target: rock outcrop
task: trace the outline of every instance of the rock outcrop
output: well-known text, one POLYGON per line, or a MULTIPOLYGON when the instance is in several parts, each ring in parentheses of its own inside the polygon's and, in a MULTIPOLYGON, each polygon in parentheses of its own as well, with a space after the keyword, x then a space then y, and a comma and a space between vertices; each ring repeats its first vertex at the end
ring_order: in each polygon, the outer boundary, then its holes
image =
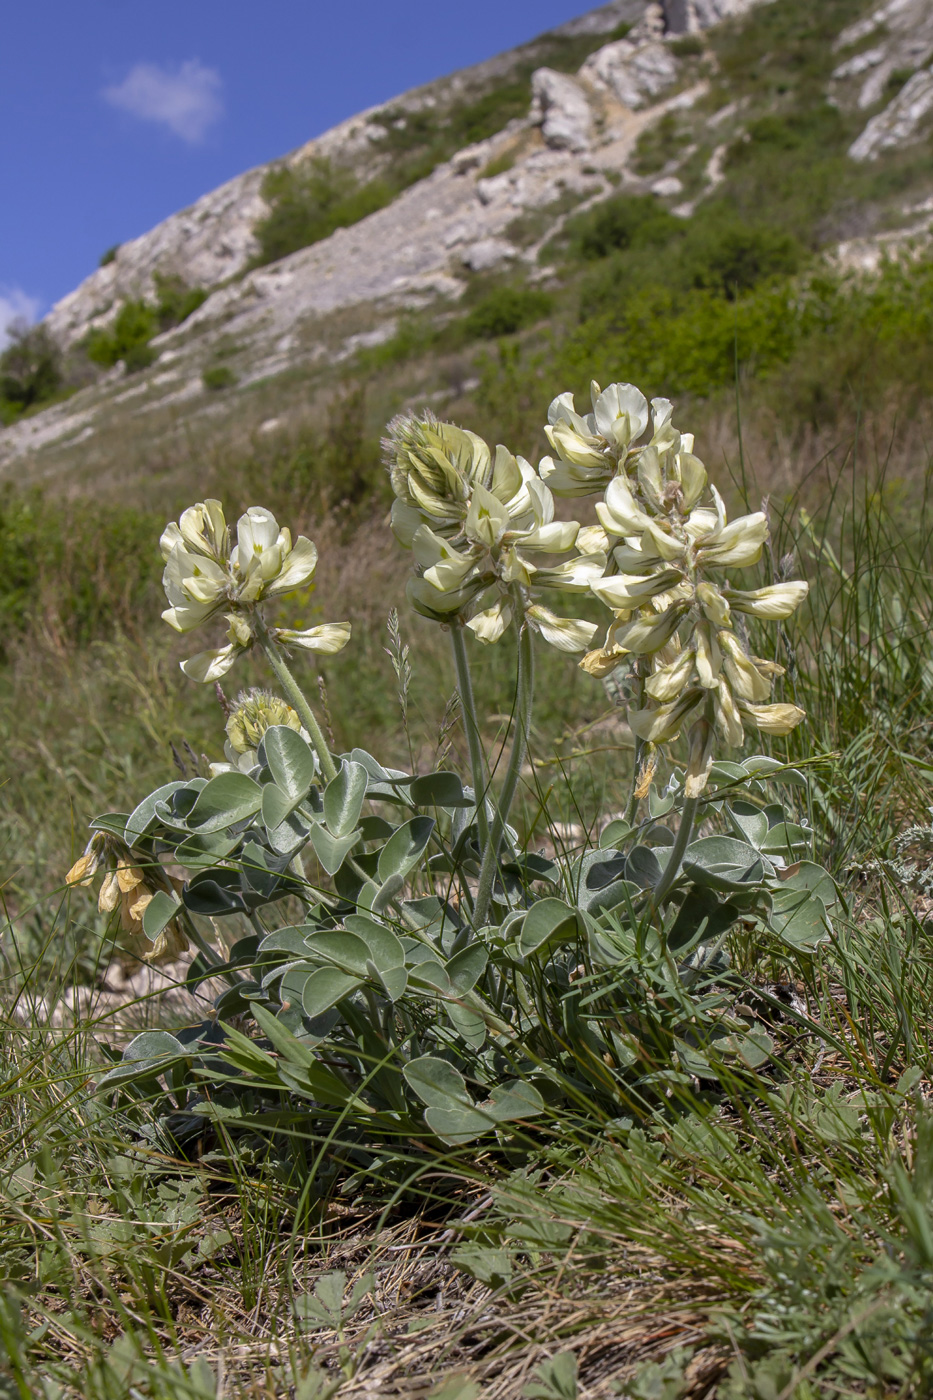
POLYGON ((540 126, 546 144, 554 149, 581 152, 589 147, 592 131, 592 111, 586 94, 579 82, 565 74, 542 68, 534 73, 532 83, 532 104, 530 116, 531 122, 540 126))
POLYGON ((917 136, 925 119, 933 110, 933 69, 924 69, 914 74, 889 105, 872 119, 849 149, 849 154, 853 159, 861 161, 876 159, 884 150, 899 148, 917 136))
POLYGON ((868 111, 889 96, 891 86, 910 74, 908 80, 870 120, 848 152, 856 160, 874 160, 881 152, 917 138, 931 109, 929 94, 930 61, 933 56, 933 8, 927 0, 886 0, 862 19, 843 30, 834 46, 840 53, 873 39, 869 47, 861 49, 839 63, 833 73, 832 100, 840 103, 853 102, 857 110, 868 111))
POLYGON ((580 76, 596 87, 610 92, 622 106, 635 110, 649 104, 677 79, 677 60, 663 43, 651 42, 640 44, 625 38, 605 46, 585 61, 580 76))

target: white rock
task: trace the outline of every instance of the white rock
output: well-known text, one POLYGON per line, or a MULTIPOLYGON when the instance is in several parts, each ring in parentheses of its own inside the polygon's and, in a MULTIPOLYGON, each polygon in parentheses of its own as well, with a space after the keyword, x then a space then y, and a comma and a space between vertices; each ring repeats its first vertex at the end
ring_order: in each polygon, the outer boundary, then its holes
POLYGON ((863 20, 843 31, 834 47, 846 48, 880 30, 879 41, 873 47, 841 64, 832 76, 840 80, 866 74, 857 98, 857 107, 862 111, 876 105, 884 96, 888 81, 895 72, 911 72, 929 64, 933 49, 933 9, 928 0, 888 0, 863 20))
POLYGON ((651 192, 661 198, 675 197, 683 192, 683 182, 676 176, 672 175, 658 180, 651 187, 651 192))
POLYGON ((873 160, 883 151, 897 147, 915 137, 923 120, 933 109, 933 70, 922 70, 914 75, 885 109, 873 118, 849 149, 849 156, 858 161, 873 160))
POLYGON ((677 77, 677 63, 669 48, 660 43, 650 43, 638 46, 626 38, 605 46, 587 59, 581 70, 581 76, 589 80, 595 87, 607 90, 624 106, 634 110, 643 107, 670 85, 677 77))
POLYGON ((845 80, 857 76, 881 63, 884 59, 886 51, 881 47, 865 50, 839 65, 831 75, 834 80, 845 80))
POLYGON ((506 172, 495 176, 478 179, 476 183, 477 194, 482 205, 489 205, 495 201, 511 194, 512 182, 510 173, 506 172))
POLYGON ((461 252, 462 263, 475 272, 489 271, 516 257, 517 251, 514 245, 503 239, 492 237, 479 240, 461 252))
POLYGON ((541 126, 545 142, 554 149, 581 152, 589 146, 592 128, 592 112, 585 93, 579 82, 569 76, 546 68, 535 70, 532 79, 532 94, 531 121, 541 126))
POLYGON ((697 27, 703 29, 718 23, 723 20, 743 14, 763 3, 770 3, 772 0, 693 0, 693 7, 696 17, 697 27))

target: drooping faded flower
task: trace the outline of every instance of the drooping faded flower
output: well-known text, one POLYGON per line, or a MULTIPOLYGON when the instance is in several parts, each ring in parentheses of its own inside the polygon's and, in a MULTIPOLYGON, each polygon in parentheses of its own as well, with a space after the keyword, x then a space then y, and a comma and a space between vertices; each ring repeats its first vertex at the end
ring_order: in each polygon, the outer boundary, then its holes
MULTIPOLYGON (((220 502, 210 499, 185 510, 178 523, 169 523, 160 542, 166 564, 162 579, 169 606, 161 615, 177 632, 186 633, 223 613, 228 625, 227 646, 199 653, 182 663, 182 669, 194 680, 206 683, 218 680, 255 641, 254 618, 259 605, 312 584, 318 556, 316 546, 303 535, 293 542, 289 530, 280 527, 270 511, 252 506, 238 520, 235 544, 231 540, 220 502)), ((349 641, 350 623, 326 624, 301 631, 269 629, 274 641, 327 655, 339 651, 349 641)))
POLYGON ((139 866, 126 846, 114 837, 101 832, 94 832, 83 854, 67 873, 65 880, 69 886, 88 886, 103 865, 107 868, 99 890, 98 910, 106 914, 119 913, 119 945, 130 957, 155 964, 173 961, 188 949, 189 941, 177 919, 172 919, 152 940, 145 932, 144 915, 156 892, 169 887, 177 893, 181 887, 181 882, 167 875, 159 868, 157 873, 139 866))

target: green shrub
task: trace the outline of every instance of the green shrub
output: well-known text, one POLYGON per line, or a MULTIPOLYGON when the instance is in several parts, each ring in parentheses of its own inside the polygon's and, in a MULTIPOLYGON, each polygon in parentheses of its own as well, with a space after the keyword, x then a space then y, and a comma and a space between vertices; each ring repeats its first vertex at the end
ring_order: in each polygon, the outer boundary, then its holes
POLYGON ((553 306, 553 299, 550 294, 540 289, 504 286, 492 290, 476 303, 466 317, 464 323, 464 332, 471 338, 491 339, 511 334, 547 316, 553 306))
POLYGON ((142 300, 129 300, 122 305, 110 329, 96 329, 91 331, 84 342, 88 357, 92 362, 109 369, 132 352, 146 345, 156 332, 158 324, 154 309, 142 300))
POLYGON ((165 331, 182 323, 207 300, 209 294, 206 289, 199 287, 191 287, 179 275, 169 275, 156 272, 153 276, 158 299, 155 312, 160 331, 165 331))
POLYGON ((669 45, 670 51, 678 58, 700 57, 705 51, 704 39, 698 34, 688 34, 672 41, 669 45))
POLYGON ((301 168, 281 167, 269 172, 263 183, 262 192, 270 207, 270 214, 256 225, 255 231, 260 247, 252 266, 262 266, 330 236, 336 229, 349 226, 388 204, 396 192, 387 182, 378 179, 360 186, 352 174, 323 158, 314 158, 301 168))
POLYGON ((214 365, 205 369, 202 374, 202 381, 205 388, 210 391, 219 391, 232 387, 238 382, 237 375, 228 365, 214 365))
POLYGON ((111 264, 115 261, 121 245, 115 244, 108 248, 101 256, 99 260, 99 267, 102 268, 111 264))
POLYGON ((37 490, 24 491, 8 486, 0 495, 0 633, 7 643, 32 631, 40 622, 47 635, 59 636, 70 645, 112 635, 117 627, 131 625, 141 608, 151 605, 161 568, 157 552, 151 548, 155 518, 141 511, 110 505, 103 515, 93 502, 70 502, 64 507, 37 490))
POLYGON ((684 224, 663 208, 654 196, 615 195, 568 221, 563 234, 569 256, 584 261, 603 258, 614 252, 637 248, 661 249, 683 233, 684 224))
POLYGON ((771 277, 793 275, 800 269, 803 259, 803 250, 794 236, 768 227, 750 226, 727 218, 722 221, 695 222, 685 237, 682 257, 683 279, 695 286, 717 292, 731 300, 737 293, 748 290, 771 277))
POLYGON ((61 389, 63 382, 61 355, 58 347, 45 326, 30 327, 24 324, 14 324, 8 332, 10 342, 0 355, 0 415, 8 419, 54 397, 61 389))
POLYGON ((637 143, 632 163, 633 169, 640 175, 649 176, 661 170, 691 142, 691 134, 684 124, 681 113, 670 110, 644 130, 637 143))
POLYGON ((207 300, 208 292, 202 288, 191 288, 179 276, 155 272, 154 279, 158 300, 154 306, 144 300, 132 299, 124 302, 110 328, 92 330, 82 343, 91 362, 110 368, 122 360, 130 373, 147 367, 158 357, 148 343, 157 334, 180 324, 207 300))

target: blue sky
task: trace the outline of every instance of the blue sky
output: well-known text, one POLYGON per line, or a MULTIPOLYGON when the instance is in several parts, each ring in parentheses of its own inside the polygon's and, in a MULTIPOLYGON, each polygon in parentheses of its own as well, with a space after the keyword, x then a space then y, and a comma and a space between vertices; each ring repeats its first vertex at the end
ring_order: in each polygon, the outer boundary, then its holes
POLYGON ((278 157, 351 114, 440 75, 490 56, 592 8, 579 0, 472 0, 465 5, 435 0, 350 0, 326 4, 313 0, 158 0, 33 0, 5 7, 0 70, 0 332, 13 313, 38 316, 95 268, 104 249, 144 232, 213 187, 254 165, 278 157))

